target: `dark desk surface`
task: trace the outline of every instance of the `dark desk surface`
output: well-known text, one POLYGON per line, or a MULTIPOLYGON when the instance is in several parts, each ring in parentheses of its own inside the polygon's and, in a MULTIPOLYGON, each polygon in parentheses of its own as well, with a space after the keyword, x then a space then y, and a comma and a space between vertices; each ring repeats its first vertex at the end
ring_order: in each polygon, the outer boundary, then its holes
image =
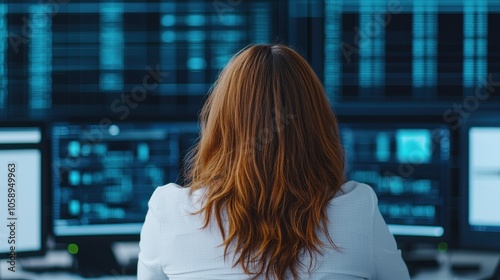
MULTIPOLYGON (((417 270, 411 279, 420 280, 450 280, 454 279, 461 280, 467 279, 474 280, 482 279, 492 275, 497 264, 500 260, 500 252, 495 253, 491 252, 465 251, 456 250, 443 253, 437 253, 438 267, 417 270), (455 272, 450 268, 455 264, 478 264, 480 269, 467 272, 455 272)), ((27 272, 20 270, 14 273, 7 270, 8 265, 3 259, 0 263, 0 279, 15 279, 15 278, 39 280, 62 280, 83 279, 90 280, 93 278, 84 278, 78 275, 65 272, 47 272, 39 273, 27 272)), ((32 266, 40 262, 65 266, 71 266, 71 257, 65 252, 50 252, 50 250, 45 257, 36 259, 35 258, 19 260, 18 263, 22 266, 24 264, 32 266)), ((137 279, 136 276, 125 275, 124 276, 119 273, 114 273, 106 277, 94 278, 101 280, 128 280, 137 279)), ((124 255, 137 256, 138 250, 138 245, 132 245, 122 251, 119 255, 124 255)))
POLYGON ((456 250, 445 253, 438 253, 437 258, 440 265, 436 268, 419 270, 411 279, 422 280, 433 279, 440 280, 455 279, 459 280, 466 279, 474 280, 485 279, 493 274, 496 267, 500 259, 500 252, 495 253, 489 252, 467 251, 456 250), (479 270, 461 271, 456 271, 452 270, 452 265, 479 265, 479 270))
MULTIPOLYGON (((96 278, 84 278, 80 275, 68 272, 72 265, 72 257, 67 251, 61 250, 49 250, 44 256, 40 257, 21 258, 16 261, 16 267, 18 270, 14 273, 8 270, 8 263, 2 259, 0 261, 0 279, 4 280, 20 278, 18 279, 41 280, 66 280, 81 279, 90 280, 94 279, 105 280, 128 280, 137 279, 137 276, 125 275, 121 275, 121 272, 111 271, 108 276, 96 278), (47 267, 58 268, 57 270, 50 270, 46 272, 40 272, 36 273, 23 270, 23 266, 33 268, 37 270, 46 270, 47 267)), ((126 242, 122 243, 117 243, 112 247, 118 262, 122 263, 126 263, 130 260, 136 258, 139 252, 138 242, 126 242)))

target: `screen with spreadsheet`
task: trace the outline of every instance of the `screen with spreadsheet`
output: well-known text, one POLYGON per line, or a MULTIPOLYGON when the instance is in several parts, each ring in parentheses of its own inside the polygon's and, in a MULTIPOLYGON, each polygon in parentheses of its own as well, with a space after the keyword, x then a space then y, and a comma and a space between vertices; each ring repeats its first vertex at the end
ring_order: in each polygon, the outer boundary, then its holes
POLYGON ((500 79, 500 54, 496 51, 500 44, 500 39, 494 33, 500 21, 500 2, 492 0, 475 0, 453 1, 446 0, 424 1, 396 0, 327 0, 311 2, 323 3, 324 27, 324 50, 323 79, 326 91, 333 102, 400 102, 407 105, 409 101, 417 101, 429 104, 433 102, 454 99, 461 96, 474 95, 477 88, 500 79))
POLYGON ((378 197, 380 211, 393 234, 399 236, 442 238, 445 234, 449 217, 447 198, 449 192, 450 176, 449 172, 450 154, 450 129, 443 125, 391 124, 376 123, 368 124, 354 123, 350 124, 342 123, 341 127, 341 138, 345 148, 347 169, 347 179, 368 184, 374 189, 378 197))
POLYGON ((60 123, 52 126, 53 198, 53 228, 55 236, 139 235, 148 208, 147 204, 151 195, 156 187, 172 182, 179 182, 183 159, 186 153, 198 138, 198 125, 194 123, 132 123, 108 124, 60 123))
POLYGON ((161 107, 160 113, 189 111, 193 117, 201 106, 201 101, 222 68, 237 51, 251 43, 266 43, 271 41, 273 32, 272 5, 271 1, 185 1, 181 0, 127 1, 102 0, 40 1, 21 0, 7 3, 0 2, 0 48, 0 78, 0 109, 7 103, 23 106, 28 116, 33 115, 36 110, 49 114, 51 108, 64 115, 93 106, 94 110, 100 109, 117 117, 123 117, 125 108, 140 110, 146 106, 161 107))
MULTIPOLYGON (((19 115, 29 119, 86 115, 90 109, 122 121, 130 114, 158 114, 169 116, 181 114, 193 118, 202 105, 203 98, 230 57, 248 44, 277 42, 290 45, 308 60, 321 80, 332 104, 351 103, 369 105, 376 102, 397 110, 396 103, 411 109, 420 103, 424 108, 439 107, 441 113, 450 107, 450 101, 462 102, 465 97, 475 95, 489 85, 498 83, 500 70, 500 40, 494 27, 500 20, 500 2, 494 0, 434 1, 382 0, 278 0, 269 1, 217 0, 212 1, 182 0, 127 1, 119 0, 70 0, 46 1, 30 0, 8 1, 2 0, 0 6, 0 110, 0 119, 19 115)), ((488 94, 488 101, 482 107, 498 104, 498 95, 488 94)))

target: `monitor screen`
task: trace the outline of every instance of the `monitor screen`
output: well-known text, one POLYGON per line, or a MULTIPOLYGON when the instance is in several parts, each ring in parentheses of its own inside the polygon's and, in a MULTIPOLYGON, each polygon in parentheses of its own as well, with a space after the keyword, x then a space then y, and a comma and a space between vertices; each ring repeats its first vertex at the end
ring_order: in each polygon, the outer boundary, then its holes
POLYGON ((41 148, 42 136, 40 127, 8 127, 0 125, 0 184, 2 188, 0 192, 0 219, 2 223, 2 230, 0 230, 0 258, 9 258, 14 255, 40 253, 44 250, 42 200, 43 196, 42 163, 42 152, 41 148))
POLYGON ((497 144, 500 143, 500 126, 488 123, 470 125, 466 130, 466 135, 464 143, 465 148, 464 163, 464 176, 462 181, 463 213, 461 220, 461 245, 466 247, 500 249, 500 214, 500 205, 497 200, 500 196, 500 151, 497 144))
POLYGON ((184 153, 193 145, 198 136, 198 125, 194 123, 121 123, 104 125, 83 123, 60 123, 52 126, 53 192, 53 231, 56 237, 73 236, 138 236, 148 208, 148 200, 156 187, 172 182, 178 182, 184 153))
MULTIPOLYGON (((404 103, 408 109, 418 108, 419 104, 411 101, 423 101, 427 108, 437 102, 451 100, 458 100, 467 96, 477 94, 476 88, 493 73, 498 73, 499 57, 495 50, 500 42, 498 36, 494 36, 496 24, 500 18, 500 6, 498 1, 478 0, 451 1, 445 0, 421 1, 325 0, 312 2, 322 4, 324 28, 322 40, 316 40, 323 46, 323 79, 328 98, 336 103, 349 103, 368 104, 375 102, 390 104, 404 103)), ((311 22, 314 18, 311 12, 304 8, 303 14, 311 14, 311 22)), ((498 95, 492 94, 490 101, 498 101, 498 95)), ((305 1, 295 0, 299 4, 305 1)))
POLYGON ((485 231, 500 232, 500 210, 497 199, 500 195, 500 156, 500 150, 494 148, 500 143, 500 128, 490 127, 474 127, 469 130, 469 220, 469 224, 476 230, 485 231), (497 208, 499 211, 492 211, 497 208))
POLYGON ((341 137, 345 148, 347 165, 346 171, 348 180, 353 180, 370 185, 375 191, 378 197, 380 211, 388 225, 390 231, 397 236, 405 236, 417 238, 426 238, 443 239, 449 218, 448 213, 447 197, 449 185, 450 135, 449 129, 443 125, 432 125, 368 123, 355 123, 351 124, 341 124, 341 137))
POLYGON ((264 0, 242 1, 169 0, 153 1, 64 0, 50 1, 17 0, 13 1, 0 1, 0 38, 6 38, 6 43, 0 45, 0 109, 20 103, 28 116, 39 110, 43 116, 73 116, 78 113, 85 115, 99 111, 107 113, 111 104, 116 117, 123 118, 131 108, 146 114, 153 112, 171 116, 182 114, 193 117, 201 107, 203 98, 223 67, 236 52, 250 43, 266 43, 274 40, 275 28, 273 1, 264 0))

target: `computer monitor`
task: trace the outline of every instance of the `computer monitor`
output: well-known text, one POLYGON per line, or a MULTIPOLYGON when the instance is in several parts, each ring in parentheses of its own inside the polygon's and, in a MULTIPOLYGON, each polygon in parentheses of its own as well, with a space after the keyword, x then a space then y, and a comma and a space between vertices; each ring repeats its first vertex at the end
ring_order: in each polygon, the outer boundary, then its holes
POLYGON ((367 121, 344 122, 340 123, 341 138, 346 152, 346 176, 348 180, 353 180, 370 185, 377 194, 380 212, 388 225, 389 229, 401 245, 412 245, 418 243, 429 243, 446 241, 449 225, 450 151, 450 132, 447 125, 440 123, 428 123, 398 122, 398 120, 391 119, 378 122, 374 121, 367 121))
POLYGON ((496 250, 500 252, 500 205, 499 201, 500 195, 500 114, 489 118, 477 118, 468 120, 463 126, 462 136, 462 149, 463 153, 462 158, 461 196, 460 235, 460 245, 466 248, 496 250))
POLYGON ((111 274, 112 270, 121 271, 116 262, 111 250, 111 244, 116 241, 138 240, 148 207, 148 202, 155 188, 170 182, 179 182, 184 154, 194 144, 200 132, 197 123, 142 122, 99 123, 70 122, 53 124, 51 132, 52 136, 52 154, 53 170, 52 175, 53 197, 53 233, 57 241, 77 245, 73 249, 81 273, 111 274))
POLYGON ((10 122, 10 123, 0 123, 0 184, 1 188, 0 193, 0 219, 2 223, 0 234, 0 259, 4 262, 6 258, 10 267, 15 267, 17 258, 21 256, 34 255, 40 255, 44 253, 46 232, 45 199, 46 192, 45 185, 44 158, 43 153, 44 149, 42 135, 43 126, 38 124, 19 124, 10 122))

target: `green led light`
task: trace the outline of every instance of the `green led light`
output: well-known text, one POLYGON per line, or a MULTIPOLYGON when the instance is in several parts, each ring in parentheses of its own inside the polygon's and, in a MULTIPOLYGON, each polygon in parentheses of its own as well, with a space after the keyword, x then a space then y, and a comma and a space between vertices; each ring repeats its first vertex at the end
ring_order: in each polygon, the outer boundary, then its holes
POLYGON ((438 245, 438 250, 439 252, 443 252, 443 253, 447 251, 448 249, 448 244, 445 242, 440 242, 438 245))
POLYGON ((78 253, 79 249, 77 244, 76 244, 73 243, 69 244, 67 248, 69 253, 75 255, 78 253))

